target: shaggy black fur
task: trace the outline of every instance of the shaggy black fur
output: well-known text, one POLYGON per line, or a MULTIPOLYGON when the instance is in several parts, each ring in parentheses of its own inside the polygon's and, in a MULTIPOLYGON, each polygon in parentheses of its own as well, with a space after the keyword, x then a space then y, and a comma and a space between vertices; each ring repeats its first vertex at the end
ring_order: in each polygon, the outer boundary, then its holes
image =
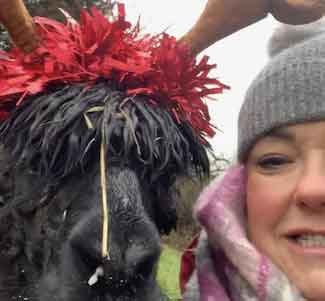
POLYGON ((71 86, 61 87, 37 96, 30 97, 23 102, 0 128, 0 139, 6 147, 12 148, 12 155, 17 164, 25 164, 33 167, 37 173, 53 180, 62 179, 77 169, 84 167, 99 154, 99 146, 103 138, 105 139, 106 151, 109 161, 125 162, 126 165, 135 166, 142 170, 142 176, 153 182, 164 174, 183 174, 194 169, 200 175, 209 173, 209 163, 206 152, 209 146, 204 140, 196 134, 187 122, 177 123, 164 106, 150 104, 150 99, 143 97, 127 97, 124 93, 111 88, 107 83, 100 83, 90 88, 79 86, 71 86), (88 115, 95 129, 87 128, 84 115, 88 115), (96 107, 103 108, 101 112, 86 113, 87 111, 96 107))

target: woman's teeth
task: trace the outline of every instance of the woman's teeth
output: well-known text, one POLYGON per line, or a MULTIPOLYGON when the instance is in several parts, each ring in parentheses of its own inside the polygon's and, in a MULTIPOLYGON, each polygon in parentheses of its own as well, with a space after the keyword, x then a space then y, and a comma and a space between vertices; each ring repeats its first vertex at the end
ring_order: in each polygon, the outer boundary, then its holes
POLYGON ((298 244, 304 247, 325 247, 325 235, 313 235, 303 234, 305 235, 300 235, 295 238, 297 239, 295 239, 298 244))

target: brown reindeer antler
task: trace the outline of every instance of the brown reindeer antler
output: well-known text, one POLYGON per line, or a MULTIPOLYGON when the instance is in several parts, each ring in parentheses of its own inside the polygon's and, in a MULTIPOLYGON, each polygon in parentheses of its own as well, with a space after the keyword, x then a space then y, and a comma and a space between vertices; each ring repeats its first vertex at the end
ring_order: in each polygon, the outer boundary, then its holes
POLYGON ((8 31, 14 43, 21 49, 25 52, 29 52, 35 49, 38 43, 38 39, 32 18, 28 12, 22 0, 0 0, 0 23, 2 23, 8 31))
POLYGON ((324 5, 325 0, 208 0, 205 9, 192 29, 182 37, 180 41, 188 44, 191 48, 194 56, 215 42, 265 17, 268 13, 272 13, 279 21, 291 24, 303 24, 315 21, 321 17, 325 11, 324 5))
POLYGON ((323 16, 325 12, 325 0, 272 0, 271 8, 271 12, 273 16, 281 22, 294 25, 309 23, 317 20, 323 16))

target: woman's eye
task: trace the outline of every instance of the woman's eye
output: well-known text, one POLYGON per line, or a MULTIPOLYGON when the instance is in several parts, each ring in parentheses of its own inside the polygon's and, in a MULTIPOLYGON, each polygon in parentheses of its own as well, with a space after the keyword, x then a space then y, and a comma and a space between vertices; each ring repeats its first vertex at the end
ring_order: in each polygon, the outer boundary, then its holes
POLYGON ((287 157, 281 156, 266 156, 268 157, 264 157, 258 160, 257 164, 260 168, 267 169, 276 169, 284 166, 285 165, 290 163, 291 162, 287 157))

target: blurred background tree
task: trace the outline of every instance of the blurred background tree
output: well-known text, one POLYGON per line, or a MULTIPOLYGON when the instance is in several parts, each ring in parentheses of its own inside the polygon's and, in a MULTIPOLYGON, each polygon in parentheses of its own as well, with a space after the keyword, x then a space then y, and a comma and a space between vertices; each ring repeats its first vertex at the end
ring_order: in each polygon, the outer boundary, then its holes
POLYGON ((177 198, 176 205, 177 214, 178 216, 177 229, 167 236, 163 236, 163 241, 168 245, 174 247, 175 249, 182 250, 188 246, 193 237, 197 235, 199 231, 199 227, 193 216, 193 207, 201 191, 208 185, 210 181, 221 176, 230 165, 232 161, 221 154, 216 157, 211 155, 210 159, 211 175, 208 177, 200 179, 196 178, 189 178, 187 177, 178 179, 175 184, 175 189, 177 198))
MULTIPOLYGON (((94 5, 101 9, 106 15, 113 4, 114 6, 114 1, 110 0, 23 0, 26 6, 32 16, 38 16, 49 17, 61 21, 63 21, 65 18, 61 11, 58 8, 62 9, 69 13, 74 19, 79 19, 81 9, 84 8, 90 9, 94 5)), ((0 26, 0 49, 6 49, 10 46, 8 35, 4 28, 0 26)))
POLYGON ((76 19, 79 19, 80 11, 83 7, 88 9, 95 5, 100 9, 105 12, 109 9, 109 8, 114 2, 110 0, 24 0, 25 3, 32 16, 44 16, 53 18, 59 20, 64 20, 64 16, 62 14, 57 8, 61 8, 66 11, 72 16, 76 19))

